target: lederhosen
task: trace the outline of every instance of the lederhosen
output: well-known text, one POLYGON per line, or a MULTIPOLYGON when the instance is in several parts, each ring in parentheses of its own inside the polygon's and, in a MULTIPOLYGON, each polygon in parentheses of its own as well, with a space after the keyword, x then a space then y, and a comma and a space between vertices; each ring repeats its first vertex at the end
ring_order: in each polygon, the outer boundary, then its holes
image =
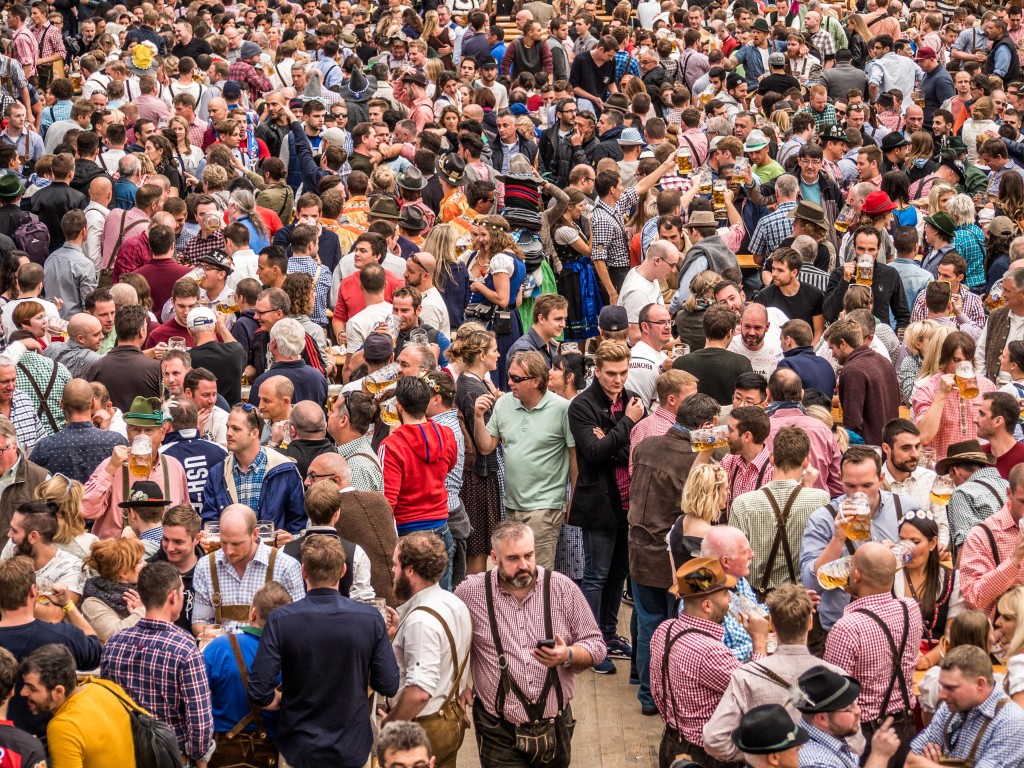
MULTIPOLYGON (((773 590, 769 588, 771 576, 780 547, 784 556, 790 583, 797 584, 801 583, 798 577, 787 534, 787 525, 792 508, 803 487, 801 484, 797 484, 786 501, 784 508, 780 509, 776 500, 768 488, 761 488, 772 508, 777 524, 777 530, 766 562, 763 576, 759 587, 755 589, 759 602, 763 603, 765 599, 773 590)), ((758 482, 759 486, 764 470, 759 478, 758 482)))
MULTIPOLYGON (((985 721, 975 738, 967 758, 949 758, 945 756, 939 761, 939 765, 950 766, 957 768, 973 768, 977 751, 989 727, 1001 710, 1011 699, 1003 698, 996 705, 993 717, 985 721)), ((950 734, 950 726, 954 715, 947 721, 943 736, 943 754, 947 751, 950 734)))
MULTIPOLYGON (((208 557, 212 591, 211 599, 215 612, 216 624, 222 624, 226 621, 249 622, 250 605, 223 605, 219 585, 219 577, 216 565, 216 552, 211 552, 208 557)), ((277 548, 271 548, 264 584, 271 582, 273 578, 276 559, 278 552, 277 548)))
POLYGON ((862 728, 867 744, 862 759, 862 765, 870 755, 872 735, 888 717, 893 719, 892 727, 900 738, 900 748, 888 763, 889 768, 896 768, 904 765, 910 746, 910 742, 916 732, 910 696, 911 688, 903 671, 902 664, 903 653, 906 649, 909 638, 909 610, 905 602, 899 601, 903 614, 903 631, 901 640, 898 646, 890 629, 880 617, 868 609, 857 609, 857 611, 873 620, 879 627, 890 649, 893 666, 891 678, 883 696, 879 717, 875 721, 862 723, 862 728), (890 705, 893 692, 897 685, 904 702, 901 709, 890 711, 890 705))
POLYGON ((452 686, 442 706, 436 713, 414 718, 424 729, 429 737, 435 758, 435 768, 455 768, 458 752, 462 745, 466 729, 465 712, 459 697, 461 681, 471 652, 468 648, 464 659, 459 660, 455 640, 450 628, 442 616, 432 608, 425 606, 419 606, 412 611, 422 611, 432 616, 441 624, 448 642, 455 674, 452 686))
MULTIPOLYGON (((163 481, 163 490, 165 495, 169 494, 170 485, 169 478, 169 465, 165 456, 160 453, 159 458, 161 464, 163 481)), ((129 498, 130 491, 129 484, 129 470, 127 465, 123 465, 121 469, 122 473, 122 499, 126 502, 129 498)), ((127 525, 129 508, 122 508, 122 526, 127 525)))
MULTIPOLYGON (((498 661, 499 679, 494 705, 498 717, 492 717, 478 700, 474 706, 474 718, 482 766, 488 764, 488 747, 486 734, 500 728, 513 742, 513 749, 518 760, 525 760, 533 768, 568 768, 571 762, 571 738, 575 724, 569 703, 565 701, 559 677, 555 668, 548 668, 544 685, 537 700, 532 703, 511 675, 500 635, 495 611, 492 580, 489 574, 485 580, 485 591, 490 629, 498 661), (506 698, 512 694, 523 707, 529 720, 526 724, 513 724, 504 719, 506 698), (558 711, 554 717, 544 717, 544 712, 552 687, 556 692, 558 711)), ((544 608, 545 634, 548 638, 554 637, 551 606, 551 574, 545 570, 542 584, 544 608)), ((503 751, 508 748, 503 744, 496 744, 491 747, 503 751)))
MULTIPOLYGON (((675 728, 666 724, 659 747, 659 768, 669 768, 681 754, 687 756, 693 761, 707 768, 733 768, 744 764, 739 762, 724 762, 710 756, 703 747, 692 743, 675 728)), ((720 642, 713 634, 697 628, 687 627, 670 636, 672 625, 665 623, 665 641, 660 671, 664 701, 660 703, 659 709, 664 720, 668 718, 670 709, 678 723, 679 712, 669 669, 671 651, 677 641, 686 634, 700 634, 720 642)))
MULTIPOLYGON (((250 712, 228 732, 215 734, 217 748, 209 762, 210 768, 273 768, 278 763, 278 751, 267 735, 259 707, 248 701, 250 712), (245 730, 250 723, 255 723, 256 731, 245 730)), ((237 638, 234 634, 229 634, 228 638, 231 645, 244 690, 248 688, 248 671, 237 638)))

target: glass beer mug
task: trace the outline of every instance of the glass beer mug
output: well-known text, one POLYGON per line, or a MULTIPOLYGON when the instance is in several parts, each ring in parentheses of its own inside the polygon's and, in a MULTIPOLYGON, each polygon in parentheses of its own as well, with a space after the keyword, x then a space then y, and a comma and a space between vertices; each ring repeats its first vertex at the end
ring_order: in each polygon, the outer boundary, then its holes
POLYGON ((1005 300, 1003 293, 1003 280, 1001 279, 993 283, 988 295, 984 300, 984 306, 990 313, 1004 306, 1005 300))
POLYGON ((213 522, 209 522, 204 524, 202 539, 208 553, 213 553, 220 549, 220 538, 219 523, 213 522))
POLYGON ((930 491, 929 499, 932 504, 940 506, 947 506, 955 487, 949 476, 943 476, 936 476, 930 491))
POLYGON ((715 218, 719 220, 723 220, 727 218, 726 194, 727 184, 725 180, 719 179, 713 183, 713 190, 712 199, 715 218))
POLYGON ((369 395, 376 395, 393 386, 397 383, 399 376, 399 368, 397 363, 391 363, 368 375, 364 380, 364 386, 369 395))
POLYGON ((711 170, 705 167, 700 173, 698 187, 698 194, 704 197, 710 198, 713 192, 713 182, 711 170))
POLYGON ((817 581, 822 588, 828 590, 845 588, 848 583, 851 569, 852 557, 848 555, 844 557, 824 564, 818 569, 816 575, 817 581))
POLYGON ((746 184, 748 175, 750 170, 750 164, 748 159, 744 157, 740 157, 735 160, 731 178, 733 187, 739 187, 746 184))
POLYGON ((855 222, 857 217, 857 214, 854 208, 847 203, 839 213, 834 224, 835 229, 838 233, 842 234, 846 233, 855 222))
POLYGON ((153 442, 149 436, 141 434, 134 439, 130 448, 129 461, 129 476, 136 479, 147 479, 151 473, 153 466, 153 442))
POLYGON ((979 394, 979 389, 973 364, 969 361, 963 361, 957 365, 955 373, 956 386, 962 399, 971 400, 977 398, 979 394))
POLYGON ((677 161, 677 174, 681 176, 688 176, 693 172, 692 161, 692 152, 688 146, 681 146, 677 151, 676 159, 677 161))
POLYGON ((841 504, 837 519, 843 526, 846 537, 850 540, 856 542, 864 542, 869 540, 871 535, 871 514, 870 505, 866 494, 858 492, 846 498, 841 504))
POLYGON ((871 286, 873 281, 874 257, 867 255, 857 256, 855 275, 855 283, 859 285, 871 286))
POLYGON ((716 427, 692 430, 690 433, 691 447, 692 451, 696 452, 708 450, 714 450, 728 445, 727 437, 728 433, 728 425, 721 425, 716 427))

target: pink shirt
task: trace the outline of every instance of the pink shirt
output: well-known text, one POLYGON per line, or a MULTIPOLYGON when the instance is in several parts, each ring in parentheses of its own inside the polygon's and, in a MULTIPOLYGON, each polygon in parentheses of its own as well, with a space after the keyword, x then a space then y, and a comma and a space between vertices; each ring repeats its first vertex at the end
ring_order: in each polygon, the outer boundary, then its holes
MULTIPOLYGON (((935 461, 945 458, 950 444, 977 438, 978 405, 985 393, 995 391, 995 386, 988 378, 978 376, 977 381, 979 392, 978 396, 971 400, 963 400, 955 386, 948 396, 944 405, 938 430, 930 445, 935 451, 935 461)), ((912 410, 915 422, 919 425, 933 404, 943 374, 935 374, 918 386, 912 397, 912 410)))
MULTIPOLYGON (((119 538, 124 527, 122 510, 118 505, 124 501, 123 486, 123 474, 128 471, 127 463, 113 476, 107 470, 111 458, 107 458, 97 468, 85 484, 81 507, 82 517, 95 521, 92 533, 101 539, 119 538)), ((170 488, 164 488, 163 468, 160 463, 155 464, 148 480, 160 486, 168 498, 171 506, 190 503, 184 469, 177 459, 167 456, 160 456, 167 465, 167 471, 170 488)), ((129 477, 129 488, 134 481, 129 477)))
POLYGON ((652 414, 642 420, 634 426, 630 433, 629 475, 632 475, 633 467, 633 456, 635 448, 645 439, 652 436, 664 436, 675 423, 677 417, 660 405, 652 414))
POLYGON ((841 454, 835 437, 829 428, 822 422, 803 413, 798 408, 784 408, 770 416, 771 430, 767 443, 768 451, 772 449, 775 436, 782 427, 795 427, 807 433, 810 441, 810 453, 809 462, 820 474, 814 486, 830 493, 833 498, 843 493, 840 477, 840 466, 841 454))

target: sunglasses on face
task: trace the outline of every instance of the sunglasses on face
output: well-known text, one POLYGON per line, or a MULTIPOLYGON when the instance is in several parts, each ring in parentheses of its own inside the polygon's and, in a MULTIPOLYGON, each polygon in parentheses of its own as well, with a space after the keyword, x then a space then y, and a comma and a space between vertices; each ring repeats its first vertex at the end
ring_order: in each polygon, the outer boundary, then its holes
POLYGON ((537 377, 531 376, 518 376, 510 374, 509 373, 508 378, 511 382, 518 384, 532 379, 537 377))

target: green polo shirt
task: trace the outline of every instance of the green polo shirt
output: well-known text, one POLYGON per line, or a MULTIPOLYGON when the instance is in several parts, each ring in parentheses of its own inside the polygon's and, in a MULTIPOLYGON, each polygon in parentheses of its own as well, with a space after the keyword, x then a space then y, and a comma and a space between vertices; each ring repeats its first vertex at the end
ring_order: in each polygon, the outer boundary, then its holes
POLYGON ((500 397, 494 405, 491 418, 487 425, 488 434, 502 440, 505 462, 505 506, 522 511, 559 508, 564 504, 569 473, 569 448, 574 447, 574 440, 570 431, 567 417, 569 401, 548 390, 533 409, 527 410, 520 401, 510 394, 500 397))

